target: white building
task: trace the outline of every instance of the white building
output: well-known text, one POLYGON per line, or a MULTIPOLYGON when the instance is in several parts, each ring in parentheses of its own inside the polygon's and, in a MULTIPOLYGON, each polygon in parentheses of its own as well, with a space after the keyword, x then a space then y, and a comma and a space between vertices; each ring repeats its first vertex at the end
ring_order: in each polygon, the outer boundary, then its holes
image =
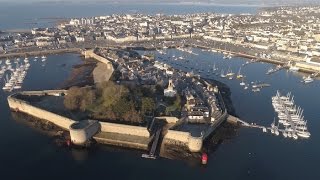
POLYGON ((170 78, 168 88, 166 89, 164 89, 164 96, 169 97, 174 97, 176 94, 176 92, 173 88, 174 86, 171 79, 170 78))

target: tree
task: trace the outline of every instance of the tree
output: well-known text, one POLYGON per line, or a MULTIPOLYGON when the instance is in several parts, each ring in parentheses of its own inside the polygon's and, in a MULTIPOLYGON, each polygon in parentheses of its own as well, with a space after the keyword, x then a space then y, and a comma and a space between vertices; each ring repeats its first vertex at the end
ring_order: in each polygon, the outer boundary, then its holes
POLYGON ((132 122, 135 123, 141 123, 142 121, 142 119, 139 114, 135 109, 131 109, 130 111, 126 112, 123 116, 123 120, 126 121, 132 122))
POLYGON ((155 110, 155 103, 153 99, 149 97, 143 97, 141 101, 141 110, 144 115, 146 112, 150 112, 155 110))
POLYGON ((67 95, 64 98, 64 104, 67 109, 71 110, 75 110, 79 108, 80 104, 80 98, 79 98, 81 95, 81 91, 79 87, 71 87, 68 91, 67 95))
POLYGON ((80 110, 84 111, 88 109, 88 107, 92 105, 94 102, 96 98, 95 92, 93 90, 89 89, 82 89, 81 92, 81 97, 78 97, 81 99, 80 104, 80 110))
POLYGON ((116 114, 117 118, 122 119, 123 119, 124 114, 134 108, 134 105, 132 101, 126 101, 128 100, 124 97, 123 97, 119 99, 116 103, 112 104, 112 109, 115 114, 116 114))

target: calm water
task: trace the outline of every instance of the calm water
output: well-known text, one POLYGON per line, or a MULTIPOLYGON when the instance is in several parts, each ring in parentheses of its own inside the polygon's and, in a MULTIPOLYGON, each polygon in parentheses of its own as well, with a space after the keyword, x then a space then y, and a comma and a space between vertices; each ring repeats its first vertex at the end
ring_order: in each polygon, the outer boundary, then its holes
POLYGON ((158 13, 171 14, 182 14, 204 12, 231 13, 233 14, 246 13, 256 13, 258 7, 238 6, 225 6, 203 5, 173 5, 159 4, 155 5, 147 4, 125 4, 89 3, 82 4, 78 3, 54 4, 40 4, 31 3, 27 4, 1 4, 0 9, 0 29, 28 29, 36 27, 49 27, 54 25, 55 18, 89 17, 96 16, 116 14, 133 13, 154 14, 158 13))
MULTIPOLYGON (((142 152, 112 148, 108 146, 101 146, 88 150, 72 150, 59 147, 54 143, 52 138, 39 132, 23 123, 23 119, 18 122, 12 119, 6 100, 7 94, 0 91, 0 139, 0 164, 1 176, 13 179, 38 179, 42 178, 51 179, 64 178, 76 179, 99 178, 104 177, 108 179, 156 179, 250 179, 282 179, 319 179, 318 166, 320 159, 318 155, 320 148, 318 141, 320 134, 318 129, 320 125, 318 109, 320 103, 320 97, 316 94, 319 90, 319 80, 306 86, 300 83, 301 77, 283 70, 271 76, 264 75, 270 65, 258 63, 246 66, 242 71, 250 82, 258 80, 272 84, 270 88, 263 89, 260 93, 253 93, 242 89, 239 85, 240 81, 222 79, 230 88, 232 92, 232 99, 237 113, 242 119, 264 125, 270 125, 275 114, 272 108, 270 97, 279 89, 283 92, 293 91, 296 103, 305 109, 305 117, 308 121, 308 128, 312 135, 308 140, 294 140, 263 133, 259 130, 242 128, 238 132, 236 137, 224 142, 216 151, 209 155, 209 162, 207 166, 201 166, 197 164, 161 158, 154 160, 145 159, 141 158, 142 152)), ((59 86, 66 78, 70 72, 72 65, 82 63, 77 54, 49 55, 45 68, 38 62, 30 61, 31 67, 23 85, 25 90, 38 89, 50 89, 59 86), (66 66, 61 66, 66 62, 66 66)), ((222 55, 205 52, 195 49, 199 56, 184 54, 176 50, 168 50, 168 55, 160 55, 165 58, 169 55, 184 56, 191 61, 189 66, 198 67, 206 70, 216 62, 216 67, 231 68, 235 73, 245 60, 237 58, 230 60, 222 60, 222 55)), ((179 61, 182 65, 185 61, 179 61)), ((173 64, 173 66, 182 67, 178 65, 173 64)))

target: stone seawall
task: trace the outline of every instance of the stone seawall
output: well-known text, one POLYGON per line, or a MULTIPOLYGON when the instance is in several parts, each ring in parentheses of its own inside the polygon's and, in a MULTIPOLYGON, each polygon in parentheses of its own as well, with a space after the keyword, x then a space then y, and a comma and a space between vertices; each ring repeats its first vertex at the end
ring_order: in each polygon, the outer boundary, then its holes
POLYGON ((202 137, 194 137, 188 132, 184 132, 172 130, 168 130, 168 131, 164 137, 163 141, 164 140, 167 143, 177 142, 178 144, 182 144, 186 146, 190 151, 191 152, 200 152, 202 148, 203 142, 202 137))
POLYGON ((101 132, 115 133, 119 133, 128 135, 139 136, 149 138, 150 134, 146 127, 142 127, 136 126, 127 125, 112 123, 104 122, 100 122, 101 126, 101 132))
MULTIPOLYGON (((75 122, 77 122, 73 120, 59 115, 42 109, 31 105, 31 104, 25 101, 15 98, 16 93, 7 98, 8 102, 10 108, 16 111, 25 113, 38 118, 43 119, 52 123, 63 129, 68 130, 69 130, 69 126, 75 122)), ((32 94, 35 95, 34 91, 32 94)), ((39 93, 42 94, 43 92, 39 93)))
MULTIPOLYGON (((134 148, 147 150, 150 142, 150 134, 146 127, 133 126, 114 123, 98 122, 100 126, 97 134, 92 137, 100 143, 131 148, 134 148)), ((17 97, 18 95, 33 96, 61 96, 66 94, 68 92, 65 90, 46 90, 44 91, 26 91, 10 95, 7 99, 10 109, 15 111, 22 112, 35 117, 43 120, 48 121, 65 130, 70 131, 70 126, 78 121, 76 121, 68 118, 51 112, 34 106, 28 102, 20 99, 17 97)), ((75 136, 74 138, 78 139, 82 142, 84 138, 75 136)))

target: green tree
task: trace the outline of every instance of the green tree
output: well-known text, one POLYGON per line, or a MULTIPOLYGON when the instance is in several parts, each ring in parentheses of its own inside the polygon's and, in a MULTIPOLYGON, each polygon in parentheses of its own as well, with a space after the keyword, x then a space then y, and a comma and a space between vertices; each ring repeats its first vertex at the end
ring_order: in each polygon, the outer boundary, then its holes
POLYGON ((94 102, 96 98, 95 92, 91 89, 84 88, 82 89, 81 90, 81 97, 78 97, 81 99, 80 104, 80 110, 84 111, 88 109, 88 107, 90 107, 94 102))
POLYGON ((155 110, 155 102, 152 98, 148 97, 143 97, 141 101, 141 111, 144 115, 146 112, 150 112, 155 110))
POLYGON ((64 98, 64 104, 67 109, 71 110, 75 110, 79 108, 81 100, 80 98, 81 96, 81 91, 79 87, 71 87, 68 91, 67 95, 64 98))
POLYGON ((121 98, 112 105, 112 109, 115 114, 116 114, 117 118, 122 119, 124 114, 134 108, 134 105, 132 101, 126 101, 128 100, 124 97, 121 98))

